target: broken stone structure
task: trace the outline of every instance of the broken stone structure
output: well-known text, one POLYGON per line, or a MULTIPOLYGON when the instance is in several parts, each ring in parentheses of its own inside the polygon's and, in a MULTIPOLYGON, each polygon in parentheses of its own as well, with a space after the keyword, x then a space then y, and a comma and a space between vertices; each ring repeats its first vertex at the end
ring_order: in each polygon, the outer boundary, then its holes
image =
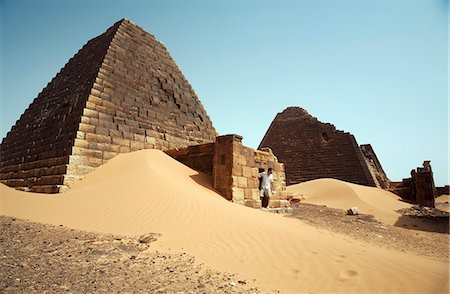
POLYGON ((120 153, 147 148, 167 149, 211 142, 215 140, 216 132, 210 119, 200 101, 163 44, 129 20, 122 19, 101 35, 87 42, 48 84, 31 104, 12 128, 0 145, 0 181, 9 186, 28 191, 51 193, 63 191, 81 179, 88 173, 120 153))
POLYGON ((402 182, 392 182, 390 190, 404 199, 409 202, 415 203, 429 207, 435 207, 435 199, 437 196, 436 189, 434 181, 432 169, 429 161, 424 161, 423 166, 411 171, 411 177, 403 179, 402 182))
POLYGON ((364 158, 371 174, 376 186, 385 189, 389 188, 390 182, 381 165, 371 145, 369 144, 359 145, 364 157, 364 158))
POLYGON ((260 144, 258 149, 265 147, 271 148, 279 161, 285 163, 286 184, 290 185, 319 178, 333 178, 358 184, 387 188, 389 182, 371 146, 367 145, 359 146, 352 134, 337 130, 333 125, 319 121, 302 108, 296 107, 289 107, 276 115, 260 144))
POLYGON ((190 167, 212 176, 213 188, 225 198, 236 203, 256 208, 261 208, 261 203, 259 191, 258 168, 268 169, 270 166, 273 170, 275 194, 271 199, 270 204, 270 208, 281 208, 290 207, 287 197, 284 168, 284 164, 279 162, 270 149, 256 150, 242 145, 242 137, 238 135, 226 135, 217 137, 215 142, 182 148, 171 149, 165 152, 172 157, 190 167))

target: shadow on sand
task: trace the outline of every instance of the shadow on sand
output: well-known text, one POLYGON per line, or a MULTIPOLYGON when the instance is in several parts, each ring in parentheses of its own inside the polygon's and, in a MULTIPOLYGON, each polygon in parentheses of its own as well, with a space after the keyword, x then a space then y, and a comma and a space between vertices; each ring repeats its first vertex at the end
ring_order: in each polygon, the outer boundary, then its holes
POLYGON ((208 175, 203 173, 198 173, 200 174, 191 175, 190 177, 198 184, 216 193, 218 192, 212 187, 213 182, 212 177, 208 175))
POLYGON ((449 217, 440 217, 426 216, 420 217, 414 216, 402 215, 397 221, 394 226, 400 227, 408 229, 426 231, 440 233, 445 234, 449 234, 449 217))

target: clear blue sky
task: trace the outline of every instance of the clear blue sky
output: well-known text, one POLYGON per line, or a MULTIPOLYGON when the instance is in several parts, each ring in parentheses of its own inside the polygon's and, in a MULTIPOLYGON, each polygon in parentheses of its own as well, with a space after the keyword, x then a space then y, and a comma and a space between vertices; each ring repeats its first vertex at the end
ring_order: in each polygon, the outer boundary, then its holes
POLYGON ((88 40, 102 33, 117 20, 126 17, 154 35, 164 43, 202 101, 219 134, 236 133, 244 135, 244 144, 256 148, 276 114, 289 106, 301 106, 322 121, 333 123, 337 128, 354 134, 359 144, 371 143, 391 180, 400 180, 426 159, 431 160, 437 185, 449 183, 448 138, 448 1, 193 1, 49 1, 1 0, 1 106, 0 134, 3 138, 29 104, 64 65, 88 40))

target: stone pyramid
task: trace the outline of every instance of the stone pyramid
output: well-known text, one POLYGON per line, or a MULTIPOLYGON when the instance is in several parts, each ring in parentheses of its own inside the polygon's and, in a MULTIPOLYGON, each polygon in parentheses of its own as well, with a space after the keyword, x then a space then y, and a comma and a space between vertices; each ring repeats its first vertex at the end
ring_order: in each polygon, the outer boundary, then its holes
POLYGON ((54 193, 66 190, 92 170, 118 154, 146 148, 167 149, 205 143, 214 141, 217 134, 210 119, 200 101, 163 44, 150 34, 130 21, 123 18, 101 35, 89 41, 62 69, 42 91, 7 134, 0 146, 0 182, 19 189, 39 192, 54 193))
POLYGON ((384 182, 388 180, 377 161, 378 166, 371 164, 375 157, 373 149, 369 145, 365 145, 365 150, 369 149, 373 153, 371 158, 365 156, 352 134, 337 130, 333 125, 319 121, 302 108, 296 107, 289 107, 276 115, 260 144, 259 149, 265 147, 271 148, 277 159, 285 164, 286 184, 290 185, 319 178, 333 178, 369 186, 381 186, 375 177, 382 173, 384 182))

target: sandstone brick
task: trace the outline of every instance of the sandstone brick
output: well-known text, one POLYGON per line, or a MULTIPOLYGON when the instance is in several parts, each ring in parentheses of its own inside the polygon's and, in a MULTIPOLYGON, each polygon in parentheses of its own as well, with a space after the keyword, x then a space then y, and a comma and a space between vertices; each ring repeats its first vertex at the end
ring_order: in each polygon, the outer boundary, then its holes
POLYGON ((91 141, 101 143, 111 143, 111 137, 103 135, 97 134, 86 133, 86 137, 85 137, 87 141, 91 141))
POLYGON ((75 139, 74 141, 74 145, 75 147, 88 148, 89 144, 89 142, 85 140, 79 139, 75 139))
POLYGON ((244 189, 240 188, 233 187, 231 190, 232 190, 233 200, 234 202, 234 200, 238 201, 242 200, 243 202, 244 198, 244 189))
POLYGON ((110 152, 104 151, 103 154, 103 158, 104 160, 108 160, 114 157, 119 153, 115 152, 110 152))
POLYGON ((243 177, 238 177, 238 187, 241 188, 247 188, 247 178, 243 177))
POLYGON ((98 118, 98 112, 94 110, 85 108, 83 111, 83 115, 90 118, 98 118))
POLYGON ((130 148, 131 151, 135 151, 144 149, 144 144, 143 142, 131 141, 130 148))
POLYGON ((250 166, 242 166, 242 174, 244 177, 251 178, 252 176, 252 167, 250 166))
POLYGON ((126 139, 118 138, 112 138, 112 143, 117 145, 124 146, 128 146, 129 148, 130 144, 130 140, 126 139))
POLYGON ((130 147, 128 146, 120 146, 119 152, 122 153, 126 153, 131 151, 130 147))
POLYGON ((103 164, 103 160, 101 156, 101 158, 87 157, 86 160, 86 165, 92 167, 97 167, 103 164))
POLYGON ((95 131, 95 127, 96 129, 95 125, 91 125, 82 123, 80 123, 78 128, 79 130, 80 131, 85 133, 89 132, 90 133, 94 133, 95 131))
POLYGON ((78 165, 77 168, 77 175, 83 176, 89 173, 95 169, 94 167, 82 165, 78 165))

